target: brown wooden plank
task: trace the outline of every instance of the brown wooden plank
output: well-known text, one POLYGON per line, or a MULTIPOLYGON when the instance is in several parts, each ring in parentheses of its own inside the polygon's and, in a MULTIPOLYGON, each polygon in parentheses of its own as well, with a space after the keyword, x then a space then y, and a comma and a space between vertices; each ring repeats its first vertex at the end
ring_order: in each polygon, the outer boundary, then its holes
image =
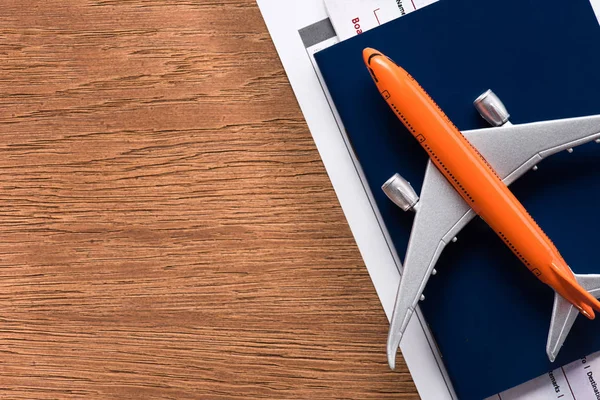
POLYGON ((129 398, 216 399, 419 398, 404 364, 396 374, 388 370, 384 353, 388 324, 254 0, 201 1, 149 0, 4 0, 0 17, 0 326, 0 398, 21 399, 129 398))

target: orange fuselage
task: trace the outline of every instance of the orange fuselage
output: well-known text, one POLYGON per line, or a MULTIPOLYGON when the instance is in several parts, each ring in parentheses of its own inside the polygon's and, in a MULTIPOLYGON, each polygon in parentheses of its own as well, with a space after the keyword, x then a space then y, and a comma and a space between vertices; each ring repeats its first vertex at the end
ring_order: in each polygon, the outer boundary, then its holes
POLYGON ((532 273, 570 302, 583 314, 590 319, 594 318, 594 309, 600 312, 600 303, 582 287, 578 283, 571 270, 555 246, 489 164, 462 134, 412 76, 385 56, 375 50, 364 49, 364 60, 380 92, 394 113, 418 141, 428 154, 433 163, 468 204, 497 234, 532 273))

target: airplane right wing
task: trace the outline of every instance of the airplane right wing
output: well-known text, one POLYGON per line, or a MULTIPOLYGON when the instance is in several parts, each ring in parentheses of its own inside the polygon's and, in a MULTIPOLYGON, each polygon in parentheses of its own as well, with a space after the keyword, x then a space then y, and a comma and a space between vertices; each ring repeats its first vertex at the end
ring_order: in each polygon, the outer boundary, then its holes
POLYGON ((462 132, 465 136, 478 150, 503 180, 505 184, 510 185, 525 173, 533 168, 546 157, 592 141, 600 139, 600 115, 593 115, 584 117, 547 121, 482 129, 462 132))

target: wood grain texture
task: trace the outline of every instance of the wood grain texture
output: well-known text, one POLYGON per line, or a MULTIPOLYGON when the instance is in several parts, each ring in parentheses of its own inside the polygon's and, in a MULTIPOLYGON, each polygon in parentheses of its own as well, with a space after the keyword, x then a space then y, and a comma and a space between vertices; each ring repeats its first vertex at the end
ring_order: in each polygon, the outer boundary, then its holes
POLYGON ((404 364, 396 373, 388 371, 385 353, 387 321, 254 0, 77 0, 2 0, 0 26, 0 399, 245 399, 252 398, 295 399, 341 398, 346 399, 419 398, 404 364))

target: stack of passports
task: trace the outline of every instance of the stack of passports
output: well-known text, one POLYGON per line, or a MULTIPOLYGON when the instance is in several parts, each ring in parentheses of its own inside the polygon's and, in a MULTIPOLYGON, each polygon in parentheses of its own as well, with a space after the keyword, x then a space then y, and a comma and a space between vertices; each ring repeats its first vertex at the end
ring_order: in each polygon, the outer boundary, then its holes
MULTIPOLYGON (((366 47, 375 48, 392 58, 417 80, 462 131, 486 126, 471 104, 478 95, 490 88, 502 99, 511 114, 511 122, 518 123, 600 114, 600 27, 588 0, 441 0, 432 5, 318 53, 316 58, 389 233, 399 254, 405 254, 413 216, 400 210, 385 197, 380 186, 396 172, 402 174, 419 192, 427 159, 426 154, 381 98, 362 61, 362 50, 366 47)), ((545 349, 553 303, 554 292, 531 274, 485 223, 477 218, 459 236, 459 241, 446 247, 436 267, 439 273, 428 282, 421 308, 437 342, 454 387, 460 399, 481 399, 515 386, 600 349, 600 323, 579 316, 555 363, 549 363, 545 349)), ((600 273, 600 145, 589 144, 575 149, 575 153, 554 155, 512 185, 511 189, 553 241, 575 273, 600 273)))

